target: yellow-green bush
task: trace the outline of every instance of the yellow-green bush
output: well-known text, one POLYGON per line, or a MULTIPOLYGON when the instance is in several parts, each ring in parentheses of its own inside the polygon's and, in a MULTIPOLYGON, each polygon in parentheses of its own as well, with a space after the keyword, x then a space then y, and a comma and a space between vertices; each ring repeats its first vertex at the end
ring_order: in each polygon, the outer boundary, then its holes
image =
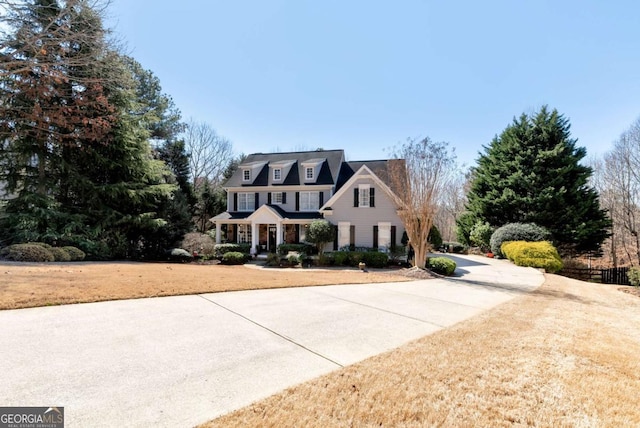
POLYGON ((516 241, 502 243, 501 248, 502 253, 510 260, 519 266, 543 268, 548 272, 553 273, 562 269, 563 264, 556 248, 550 242, 544 241, 538 242, 516 241))

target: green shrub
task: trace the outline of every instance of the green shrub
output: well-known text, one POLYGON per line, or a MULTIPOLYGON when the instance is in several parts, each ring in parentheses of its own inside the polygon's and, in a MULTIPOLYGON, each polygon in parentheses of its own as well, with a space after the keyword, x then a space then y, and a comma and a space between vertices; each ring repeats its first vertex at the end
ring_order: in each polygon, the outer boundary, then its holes
POLYGON ((71 246, 66 246, 61 248, 66 251, 69 256, 71 261, 80 261, 84 260, 85 256, 85 253, 81 250, 75 247, 71 246))
POLYGON ((66 262, 71 261, 71 257, 70 257, 69 253, 62 248, 56 247, 51 247, 53 248, 49 248, 49 250, 54 256, 54 261, 59 262, 66 262))
POLYGON ((319 254, 317 261, 317 265, 322 266, 328 266, 332 265, 334 261, 332 255, 332 253, 324 253, 320 255, 319 254))
POLYGON ((311 245, 302 243, 296 244, 283 243, 278 246, 277 250, 278 254, 282 255, 286 255, 290 252, 295 252, 309 254, 313 254, 317 247, 311 245))
POLYGON ((391 249, 389 253, 389 262, 395 264, 397 264, 406 260, 407 252, 407 247, 402 245, 398 245, 391 249))
POLYGON ((214 252, 216 257, 221 257, 225 254, 229 252, 239 252, 243 254, 250 254, 251 244, 249 243, 239 243, 241 244, 233 243, 228 243, 224 244, 216 244, 214 248, 214 252))
POLYGON ((365 263, 368 267, 377 268, 381 268, 386 267, 389 261, 389 257, 386 253, 378 252, 365 252, 360 254, 360 261, 365 263))
POLYGON ((49 249, 41 245, 30 243, 26 244, 16 244, 6 247, 3 252, 3 256, 8 260, 26 262, 51 262, 55 261, 55 257, 49 249))
POLYGON ((465 252, 466 248, 462 243, 456 242, 443 242, 442 248, 447 252, 458 253, 456 254, 461 254, 465 252))
POLYGON ((350 265, 350 252, 346 251, 336 251, 331 253, 333 259, 336 266, 346 266, 350 265))
POLYGON ((334 240, 335 232, 333 224, 326 220, 315 220, 309 224, 306 231, 306 240, 311 243, 315 244, 319 254, 324 253, 324 246, 334 240))
POLYGON ((280 257, 278 254, 274 253, 268 253, 266 261, 267 266, 279 266, 280 264, 280 257))
POLYGON ((287 260, 290 265, 295 265, 299 263, 300 261, 300 254, 296 253, 291 253, 287 256, 287 260))
POLYGON ((247 259, 247 255, 240 252, 235 251, 231 251, 224 254, 222 258, 222 263, 226 265, 239 265, 244 264, 247 259))
POLYGON ((427 265, 429 269, 437 273, 442 275, 451 276, 454 272, 456 268, 456 263, 452 260, 446 257, 434 257, 428 259, 428 263, 427 265))
POLYGON ((483 251, 488 251, 490 248, 490 240, 493 233, 493 229, 488 222, 478 221, 473 227, 470 234, 470 240, 472 244, 477 246, 483 251))
POLYGON ((547 241, 550 237, 550 233, 544 228, 532 223, 510 223, 498 228, 492 235, 490 241, 491 252, 498 257, 505 257, 501 251, 501 246, 504 242, 513 241, 523 241, 532 242, 547 241))
POLYGON ((630 267, 627 274, 630 284, 634 286, 640 286, 640 267, 630 267))
POLYGON ((190 262, 194 259, 193 258, 192 254, 187 251, 183 249, 178 248, 174 248, 169 251, 169 258, 171 261, 184 262, 190 262))
POLYGON ((428 235, 427 240, 432 246, 432 247, 436 249, 441 247, 443 243, 442 235, 441 234, 439 230, 436 226, 437 225, 432 225, 428 235))
POLYGON ((25 244, 35 245, 40 246, 44 248, 49 249, 53 248, 51 245, 43 242, 28 242, 25 244))
POLYGON ((510 260, 519 266, 541 268, 545 269, 547 272, 554 273, 562 269, 563 263, 556 248, 549 241, 534 242, 516 241, 502 243, 501 252, 510 260))

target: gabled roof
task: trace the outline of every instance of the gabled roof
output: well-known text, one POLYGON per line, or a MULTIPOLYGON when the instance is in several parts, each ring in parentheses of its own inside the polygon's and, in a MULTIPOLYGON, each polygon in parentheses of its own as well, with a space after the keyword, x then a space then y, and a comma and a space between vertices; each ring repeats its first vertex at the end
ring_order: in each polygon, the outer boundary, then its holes
POLYGON ((328 211, 332 210, 331 206, 349 189, 350 185, 365 177, 369 177, 386 193, 394 200, 396 204, 400 205, 400 201, 392 190, 389 181, 389 162, 394 162, 399 160, 393 160, 389 161, 374 161, 352 162, 345 163, 343 166, 347 170, 340 176, 344 181, 340 183, 340 186, 335 193, 320 209, 320 211, 328 211), (371 169, 370 166, 377 168, 380 175, 371 169), (353 167, 360 167, 354 172, 353 167))
POLYGON ((303 185, 307 186, 320 185, 335 185, 338 179, 344 159, 344 150, 318 150, 316 151, 273 153, 256 153, 248 155, 236 172, 224 183, 223 187, 270 186, 303 185), (274 164, 279 167, 292 161, 295 162, 284 179, 274 183, 272 175, 269 171, 269 166, 274 164), (316 179, 312 184, 300 179, 304 176, 303 163, 321 163, 318 173, 316 179), (260 164, 262 161, 264 165, 260 171, 255 173, 252 183, 242 181, 242 168, 260 164))
POLYGON ((392 162, 401 161, 403 160, 373 160, 369 161, 356 161, 344 162, 340 172, 336 187, 336 191, 340 189, 352 176, 364 166, 365 166, 383 182, 387 186, 391 188, 390 171, 389 169, 392 162))

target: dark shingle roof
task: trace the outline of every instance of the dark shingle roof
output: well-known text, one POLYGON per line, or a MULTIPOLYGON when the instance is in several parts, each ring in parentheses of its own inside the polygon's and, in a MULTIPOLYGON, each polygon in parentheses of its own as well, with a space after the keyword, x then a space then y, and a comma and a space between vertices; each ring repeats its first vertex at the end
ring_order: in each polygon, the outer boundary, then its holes
POLYGON ((256 153, 248 155, 241 166, 246 165, 253 164, 257 162, 267 162, 260 171, 255 173, 255 178, 252 183, 247 183, 242 181, 242 168, 240 167, 224 185, 224 187, 296 185, 307 185, 336 184, 344 158, 344 150, 319 150, 317 151, 274 153, 256 153), (295 160, 283 182, 274 183, 270 173, 269 163, 274 163, 288 161, 295 160), (319 161, 324 160, 318 173, 316 180, 312 183, 306 183, 301 179, 304 175, 302 163, 309 162, 319 161))
POLYGON ((384 183, 388 186, 391 187, 389 175, 389 164, 394 160, 374 160, 370 161, 352 161, 343 163, 337 183, 336 190, 343 186, 361 167, 365 165, 384 183))

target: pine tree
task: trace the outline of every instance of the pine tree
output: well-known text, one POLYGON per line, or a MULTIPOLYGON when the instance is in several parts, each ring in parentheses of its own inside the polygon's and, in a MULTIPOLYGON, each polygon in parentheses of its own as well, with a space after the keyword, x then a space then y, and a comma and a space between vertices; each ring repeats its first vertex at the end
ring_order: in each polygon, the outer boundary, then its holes
POLYGON ((0 139, 3 143, 0 156, 9 192, 17 196, 7 204, 0 230, 4 244, 33 240, 80 246, 94 258, 133 257, 146 249, 149 238, 166 232, 168 222, 160 216, 177 186, 171 183, 173 175, 164 162, 154 159, 149 141, 152 135, 152 121, 140 115, 145 109, 144 100, 138 98, 136 81, 123 58, 108 45, 99 12, 83 1, 28 0, 16 5, 7 24, 13 28, 2 41, 0 65, 0 139))
POLYGON ((587 155, 584 148, 576 146, 576 140, 571 138, 569 121, 553 109, 551 113, 546 106, 530 117, 524 113, 491 142, 479 159, 471 189, 468 195, 468 210, 475 219, 488 222, 494 227, 516 222, 534 223, 549 229, 556 244, 566 253, 599 253, 602 243, 607 236, 610 222, 605 211, 600 209, 597 192, 587 184, 592 173, 591 169, 579 163, 587 155))

